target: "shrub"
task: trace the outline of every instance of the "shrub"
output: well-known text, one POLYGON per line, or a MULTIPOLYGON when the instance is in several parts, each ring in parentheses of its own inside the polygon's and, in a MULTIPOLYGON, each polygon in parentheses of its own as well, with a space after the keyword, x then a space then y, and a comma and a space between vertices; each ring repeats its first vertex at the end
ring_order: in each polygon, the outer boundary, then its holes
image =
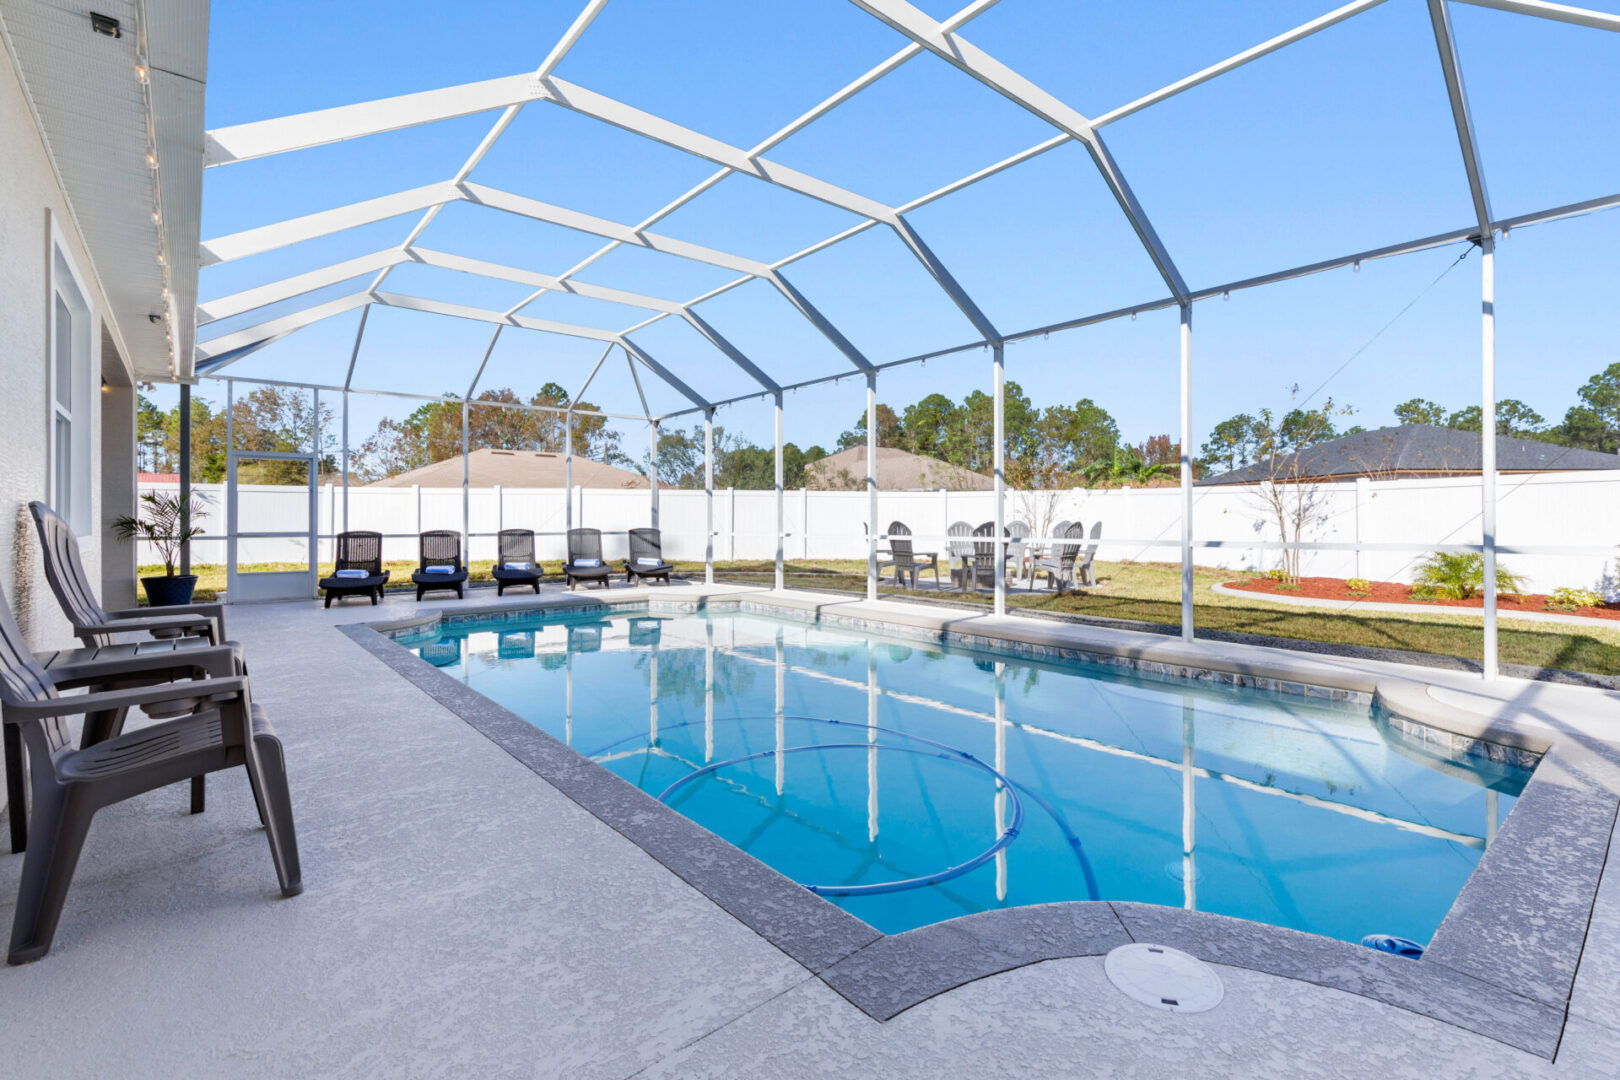
POLYGON ((1592 590, 1578 587, 1559 587, 1554 590, 1548 599, 1548 607, 1563 610, 1574 610, 1578 608, 1591 608, 1604 606, 1605 598, 1592 590))
MULTIPOLYGON (((1419 562, 1414 577, 1414 587, 1411 594, 1414 599, 1441 599, 1470 600, 1484 588, 1484 555, 1475 552, 1445 553, 1436 552, 1429 555, 1419 562)), ((1497 564, 1497 593, 1521 597, 1524 583, 1503 565, 1497 564)))
POLYGON ((1282 568, 1274 568, 1266 572, 1265 577, 1274 581, 1282 582, 1288 580, 1288 572, 1282 568))
POLYGON ((1357 577, 1348 579, 1345 584, 1348 590, 1353 593, 1369 593, 1371 590, 1371 584, 1367 579, 1357 577))

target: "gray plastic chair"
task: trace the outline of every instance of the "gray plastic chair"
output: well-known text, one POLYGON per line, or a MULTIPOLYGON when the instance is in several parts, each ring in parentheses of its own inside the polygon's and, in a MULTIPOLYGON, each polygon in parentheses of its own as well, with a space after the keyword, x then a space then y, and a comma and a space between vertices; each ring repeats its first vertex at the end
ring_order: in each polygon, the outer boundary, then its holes
POLYGON ((655 528, 636 528, 629 530, 629 556, 624 562, 627 584, 632 583, 637 579, 661 579, 667 587, 674 566, 663 559, 661 544, 661 531, 655 528))
POLYGON ((937 590, 939 586, 937 555, 919 556, 914 552, 910 528, 901 521, 893 521, 888 528, 890 551, 890 559, 879 564, 892 566, 896 584, 906 588, 907 580, 912 591, 918 588, 919 569, 932 568, 937 590))
POLYGON ((971 565, 974 551, 973 544, 967 538, 973 536, 973 526, 966 521, 958 521, 949 526, 947 533, 948 537, 964 539, 952 539, 947 542, 947 556, 950 562, 950 574, 954 587, 965 589, 970 578, 971 565))
POLYGON ((1037 560, 1032 569, 1031 582, 1036 572, 1046 572, 1049 587, 1054 587, 1060 592, 1074 582, 1076 560, 1085 537, 1084 523, 1076 522, 1068 526, 1062 535, 1068 539, 1054 543, 1052 553, 1037 560))
POLYGON ((1012 576, 1015 583, 1023 576, 1025 564, 1030 553, 1031 548, 1025 539, 1033 534, 1032 527, 1025 521, 1015 520, 1005 525, 1006 535, 1011 539, 1006 548, 1006 562, 1012 567, 1012 576))
POLYGON ((28 651, 4 597, 0 593, 0 722, 18 727, 28 749, 34 806, 8 955, 11 965, 34 961, 48 953, 91 822, 97 810, 157 788, 210 772, 244 765, 265 830, 282 893, 290 898, 303 890, 282 747, 262 709, 251 703, 247 678, 236 676, 61 697, 55 682, 28 651), (66 717, 153 705, 177 716, 76 751, 72 746, 66 717))
POLYGON ((1096 553, 1100 545, 1099 540, 1102 533, 1102 523, 1098 521, 1093 524, 1090 534, 1091 542, 1087 547, 1076 568, 1076 581, 1081 584, 1096 585, 1096 580, 1093 561, 1096 553))
POLYGON ((577 581, 599 581, 605 589, 610 586, 612 569, 603 557, 600 530, 593 528, 578 528, 567 531, 567 559, 563 567, 567 586, 571 591, 577 581), (581 559, 594 561, 594 565, 579 565, 581 559))
POLYGON ((497 596, 504 595, 505 588, 531 586, 537 595, 540 590, 541 574, 535 551, 535 536, 533 531, 528 529, 504 529, 498 533, 498 557, 491 573, 497 583, 497 596), (528 569, 517 566, 508 569, 508 563, 528 563, 528 569))
POLYGON ((459 533, 449 530, 429 530, 419 535, 419 568, 411 574, 416 587, 416 599, 420 603, 425 593, 432 591, 454 591, 458 599, 462 599, 464 586, 468 579, 468 573, 462 560, 459 533), (451 566, 449 573, 428 573, 428 566, 451 566))
POLYGON ((227 641, 223 606, 219 604, 172 605, 159 608, 137 608, 106 611, 100 602, 85 573, 78 542, 70 526, 39 500, 28 504, 41 542, 46 578, 74 632, 85 645, 110 645, 117 633, 146 632, 156 638, 196 635, 205 637, 214 645, 227 641))
POLYGON ((338 534, 335 546, 334 574, 319 581, 319 586, 325 593, 325 607, 329 608, 333 599, 356 594, 368 597, 374 607, 379 601, 391 574, 382 567, 382 535, 373 531, 350 531, 338 534), (366 572, 366 577, 338 576, 337 571, 362 570, 366 572))

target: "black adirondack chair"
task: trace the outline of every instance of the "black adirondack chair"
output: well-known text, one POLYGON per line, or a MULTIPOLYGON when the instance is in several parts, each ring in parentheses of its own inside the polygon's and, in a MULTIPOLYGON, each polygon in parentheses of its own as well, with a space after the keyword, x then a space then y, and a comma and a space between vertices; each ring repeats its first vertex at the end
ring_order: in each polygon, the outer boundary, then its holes
POLYGON ((382 535, 372 531, 351 531, 338 534, 336 540, 334 573, 318 582, 325 595, 325 607, 329 608, 334 598, 356 595, 368 596, 373 606, 379 602, 390 575, 382 566, 382 535), (366 575, 340 574, 343 571, 364 571, 366 575))
POLYGON ((612 569, 603 558, 600 530, 593 528, 578 528, 567 531, 567 559, 563 567, 568 588, 572 590, 577 581, 599 581, 604 589, 610 586, 612 569))
POLYGON ((251 702, 247 677, 241 675, 62 697, 54 680, 27 649, 8 606, 0 593, 0 722, 18 728, 28 749, 34 806, 8 955, 11 965, 44 957, 51 945, 92 818, 98 810, 145 792, 205 773, 243 766, 247 772, 284 897, 302 892, 301 874, 281 744, 262 709, 251 702), (173 717, 77 750, 71 744, 68 716, 124 710, 134 707, 152 707, 173 717))
POLYGON ((985 522, 972 531, 973 561, 970 581, 973 588, 984 586, 994 588, 997 574, 1002 571, 996 560, 995 527, 994 522, 985 522))
POLYGON ((498 535, 498 556, 492 574, 497 583, 497 595, 504 595, 504 589, 532 586, 535 593, 539 594, 541 573, 535 553, 535 536, 533 531, 528 529, 504 529, 498 535))
POLYGON ((420 603, 425 593, 432 591, 454 591, 458 599, 464 598, 463 590, 469 575, 462 561, 459 533, 448 530, 428 530, 419 535, 419 568, 411 574, 416 587, 416 599, 420 603), (449 572, 428 572, 429 566, 450 567, 449 572))
POLYGON ((661 531, 655 528, 637 528, 629 530, 629 556, 624 562, 627 584, 632 583, 637 579, 661 579, 667 587, 673 566, 664 560, 661 548, 661 531))
POLYGON ((223 604, 198 604, 105 611, 85 574, 78 541, 70 526, 40 501, 28 504, 42 545, 43 562, 47 580, 74 632, 85 645, 96 646, 112 644, 116 633, 145 632, 156 638, 196 635, 206 637, 213 645, 226 642, 223 604))

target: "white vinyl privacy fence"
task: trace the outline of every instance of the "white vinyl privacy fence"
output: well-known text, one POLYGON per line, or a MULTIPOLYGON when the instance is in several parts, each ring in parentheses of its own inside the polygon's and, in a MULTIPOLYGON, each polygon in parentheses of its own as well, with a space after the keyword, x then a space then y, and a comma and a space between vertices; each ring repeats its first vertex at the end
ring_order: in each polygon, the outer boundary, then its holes
MULTIPOLYGON (((1407 582, 1417 559, 1438 547, 1482 544, 1478 477, 1339 482, 1309 486, 1301 540, 1303 575, 1407 582)), ((1620 471, 1502 476, 1498 504, 1498 545, 1504 562, 1540 593, 1559 586, 1580 586, 1620 597, 1616 580, 1620 538, 1620 471)), ((1064 520, 1104 526, 1098 559, 1177 562, 1180 531, 1178 488, 1007 492, 1006 517, 1048 532, 1064 520)), ((1279 564, 1279 528, 1260 489, 1251 485, 1195 488, 1193 536, 1199 566, 1269 569, 1279 564)), ((464 528, 462 488, 353 488, 348 492, 348 528, 381 532, 388 560, 414 559, 420 530, 464 528)), ((465 495, 471 560, 494 558, 496 533, 503 528, 532 528, 541 559, 563 557, 568 495, 563 489, 470 488, 465 495)), ((784 552, 787 558, 866 559, 867 495, 864 491, 788 491, 784 500, 784 552)), ((879 492, 878 523, 883 532, 896 520, 911 528, 919 551, 944 551, 943 538, 954 521, 977 525, 994 519, 994 492, 879 492)), ((775 553, 775 492, 720 489, 713 496, 715 560, 771 560, 775 553)), ((652 495, 645 489, 572 489, 574 525, 602 529, 607 557, 624 557, 627 529, 651 524, 652 495)), ((657 497, 666 556, 701 562, 705 556, 705 492, 662 488, 657 497)), ((303 529, 308 496, 304 488, 240 485, 238 508, 240 532, 303 529)), ((194 565, 225 563, 225 485, 197 485, 210 507, 200 522, 207 534, 193 543, 194 565)), ((241 564, 307 561, 302 540, 241 539, 237 556, 241 564)), ((331 537, 343 528, 343 491, 327 485, 318 491, 320 559, 331 559, 331 537)), ((143 545, 142 564, 157 562, 156 553, 143 545)))

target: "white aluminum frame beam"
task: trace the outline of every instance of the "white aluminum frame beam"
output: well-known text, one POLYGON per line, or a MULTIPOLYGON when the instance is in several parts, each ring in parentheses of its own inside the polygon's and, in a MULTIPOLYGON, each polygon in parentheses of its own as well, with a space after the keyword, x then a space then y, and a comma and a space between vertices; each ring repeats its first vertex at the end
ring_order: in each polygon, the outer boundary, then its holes
POLYGON ((247 346, 261 346, 309 325, 373 302, 371 295, 363 289, 356 292, 246 328, 200 342, 196 346, 197 361, 204 362, 247 346))
POLYGON ((1535 0, 1458 0, 1473 5, 1523 15, 1558 21, 1589 28, 1620 33, 1620 15, 1535 0))
POLYGON ((1493 227, 1493 217, 1453 32, 1447 0, 1427 0, 1427 4, 1476 218, 1482 243, 1488 239, 1493 227))
POLYGON ((1085 144, 1102 176, 1167 286, 1179 301, 1186 297, 1188 288, 1090 119, 1071 107, 904 0, 851 0, 855 5, 971 77, 1075 139, 1085 144))
POLYGON ((379 197, 203 241, 201 245, 202 265, 209 266, 262 253, 458 199, 462 197, 455 185, 440 182, 379 197))
POLYGON ((199 327, 255 309, 277 303, 361 276, 374 273, 403 259, 403 252, 396 248, 376 252, 212 300, 201 302, 197 305, 197 323, 199 327))

